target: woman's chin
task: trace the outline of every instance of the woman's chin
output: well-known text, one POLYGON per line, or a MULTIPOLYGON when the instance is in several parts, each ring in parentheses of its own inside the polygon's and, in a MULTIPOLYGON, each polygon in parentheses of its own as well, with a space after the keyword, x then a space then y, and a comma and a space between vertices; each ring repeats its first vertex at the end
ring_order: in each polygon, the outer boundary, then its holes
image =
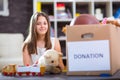
POLYGON ((45 32, 39 32, 39 35, 45 35, 47 33, 45 32))

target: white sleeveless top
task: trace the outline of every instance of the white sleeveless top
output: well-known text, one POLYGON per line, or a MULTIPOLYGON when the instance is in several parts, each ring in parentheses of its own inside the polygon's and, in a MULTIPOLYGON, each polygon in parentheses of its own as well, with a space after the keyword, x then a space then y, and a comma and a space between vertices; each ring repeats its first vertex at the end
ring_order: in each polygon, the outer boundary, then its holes
MULTIPOLYGON (((43 54, 46 50, 46 48, 41 48, 37 47, 37 53, 39 54, 31 54, 32 63, 35 63, 43 54)), ((53 50, 54 46, 54 42, 55 38, 51 38, 52 48, 53 50)))

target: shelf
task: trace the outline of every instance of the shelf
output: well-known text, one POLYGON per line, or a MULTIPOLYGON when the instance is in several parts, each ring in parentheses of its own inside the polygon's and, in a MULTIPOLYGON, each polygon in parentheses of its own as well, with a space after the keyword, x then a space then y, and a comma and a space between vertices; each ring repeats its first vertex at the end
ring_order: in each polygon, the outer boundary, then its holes
POLYGON ((119 17, 120 11, 119 12, 120 8, 120 1, 118 2, 113 2, 112 7, 113 5, 113 14, 115 18, 119 17))
POLYGON ((110 2, 110 0, 94 0, 94 2, 110 2))
POLYGON ((40 5, 41 11, 46 12, 49 16, 52 28, 53 28, 54 32, 54 36, 58 38, 60 41, 60 42, 62 49, 63 54, 64 52, 64 58, 66 55, 66 35, 62 32, 62 28, 66 26, 66 25, 70 25, 70 23, 75 17, 76 19, 76 16, 84 13, 89 14, 91 14, 95 16, 96 14, 96 9, 100 9, 102 14, 103 14, 103 17, 101 18, 108 17, 112 17, 117 11, 120 7, 120 0, 33 0, 33 12, 36 12, 37 8, 36 9, 37 4, 35 3, 39 2, 41 3, 41 7, 40 5), (59 3, 63 4, 62 7, 58 6, 59 3))
POLYGON ((91 2, 93 0, 75 0, 76 4, 78 2, 91 2))
POLYGON ((54 2, 54 0, 36 0, 36 1, 40 2, 44 2, 42 3, 47 2, 54 2))
POLYGON ((61 22, 69 22, 73 19, 72 18, 70 19, 56 19, 56 21, 61 22))
POLYGON ((73 2, 75 0, 53 0, 56 2, 73 2))
POLYGON ((87 2, 77 2, 76 5, 76 13, 80 13, 81 14, 86 13, 86 14, 90 13, 89 10, 89 3, 87 2))

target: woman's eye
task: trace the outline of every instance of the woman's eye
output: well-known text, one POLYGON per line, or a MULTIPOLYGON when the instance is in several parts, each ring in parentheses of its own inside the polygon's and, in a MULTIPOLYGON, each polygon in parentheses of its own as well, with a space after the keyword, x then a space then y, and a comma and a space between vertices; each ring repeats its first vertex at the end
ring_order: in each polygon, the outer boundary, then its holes
POLYGON ((38 22, 37 25, 42 25, 40 24, 44 25, 48 25, 47 24, 45 21, 44 23, 38 22))
POLYGON ((40 25, 40 23, 37 23, 37 25, 40 25))
POLYGON ((45 26, 47 23, 44 23, 45 26))

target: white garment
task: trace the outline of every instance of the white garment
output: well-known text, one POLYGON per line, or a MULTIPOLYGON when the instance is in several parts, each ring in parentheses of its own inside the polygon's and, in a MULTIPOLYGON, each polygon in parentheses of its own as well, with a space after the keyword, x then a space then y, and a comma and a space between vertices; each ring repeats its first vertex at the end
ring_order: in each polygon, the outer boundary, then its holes
MULTIPOLYGON (((43 55, 46 50, 46 48, 41 48, 37 47, 37 53, 39 54, 31 54, 32 63, 34 63, 43 55)), ((52 50, 54 47, 54 42, 55 38, 52 37, 51 40, 52 46, 52 50)))

